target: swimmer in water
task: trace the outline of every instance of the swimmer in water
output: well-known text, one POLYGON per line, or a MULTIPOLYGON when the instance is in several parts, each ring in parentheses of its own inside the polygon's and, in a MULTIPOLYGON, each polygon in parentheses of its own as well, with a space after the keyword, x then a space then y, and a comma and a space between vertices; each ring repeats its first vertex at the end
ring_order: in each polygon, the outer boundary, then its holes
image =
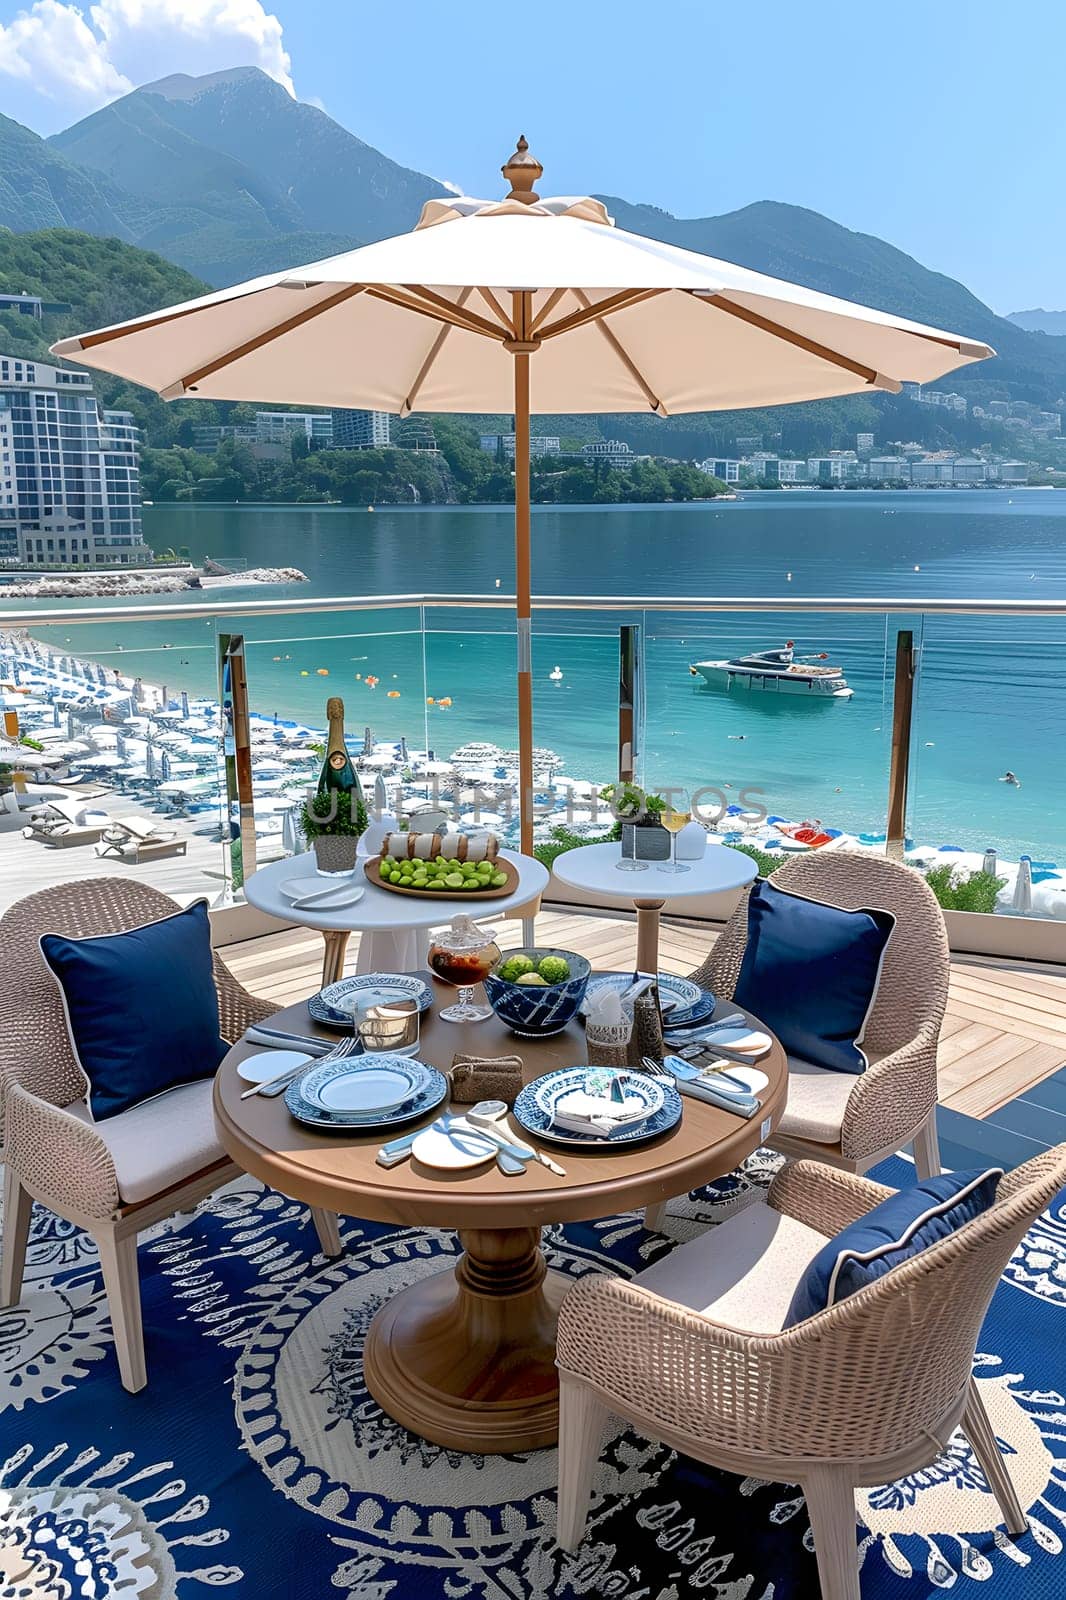
POLYGON ((1021 787, 1020 780, 1012 771, 1008 769, 999 781, 1003 782, 1016 787, 1021 787))

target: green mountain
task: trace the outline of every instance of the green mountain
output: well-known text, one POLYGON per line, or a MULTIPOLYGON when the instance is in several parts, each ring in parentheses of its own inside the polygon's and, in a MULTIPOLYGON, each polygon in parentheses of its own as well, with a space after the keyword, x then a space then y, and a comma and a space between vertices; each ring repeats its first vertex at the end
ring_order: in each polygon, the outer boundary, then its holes
POLYGON ((978 387, 993 398, 1011 388, 1013 398, 1051 402, 1066 393, 1066 355, 993 312, 960 282, 932 271, 882 239, 849 230, 817 212, 778 202, 760 201, 719 217, 680 219, 651 206, 631 204, 615 197, 602 196, 619 226, 875 308, 986 341, 997 349, 997 358, 944 378, 941 387, 964 387, 976 400, 978 387))
MULTIPOLYGON (((440 183, 388 159, 253 67, 200 76, 174 75, 136 90, 47 141, 0 117, 0 225, 21 234, 56 228, 36 277, 18 280, 23 264, 0 258, 0 269, 17 289, 36 285, 84 310, 76 328, 116 320, 196 291, 153 280, 167 260, 216 286, 314 259, 410 228, 424 199, 446 192, 440 183), (116 261, 62 230, 76 229, 156 252, 116 261), (95 295, 85 265, 103 273, 95 295)), ((1033 313, 1000 319, 962 284, 931 270, 880 238, 854 232, 811 210, 764 200, 722 216, 679 218, 659 209, 605 196, 619 226, 889 311, 986 340, 1000 352, 995 359, 947 377, 939 387, 963 390, 972 401, 1026 400, 1044 409, 1066 409, 1066 340, 1019 325, 1023 319, 1064 314, 1033 313)), ((607 431, 643 449, 684 454, 735 453, 737 436, 763 435, 763 443, 800 454, 851 443, 854 430, 873 428, 879 439, 916 438, 930 445, 970 448, 985 437, 1009 447, 987 425, 900 397, 861 395, 842 401, 759 412, 661 420, 642 416, 586 420, 548 431, 607 431)))
POLYGON ((131 196, 122 194, 102 173, 91 174, 70 162, 32 131, 4 116, 0 116, 0 226, 18 232, 57 227, 71 227, 127 239, 132 238, 136 214, 144 209, 131 196))
POLYGON ((298 102, 261 70, 249 67, 195 78, 179 74, 145 86, 98 111, 48 141, 49 148, 155 210, 134 238, 218 284, 329 255, 411 227, 425 198, 445 192, 436 181, 398 165, 352 135, 317 108, 298 102))

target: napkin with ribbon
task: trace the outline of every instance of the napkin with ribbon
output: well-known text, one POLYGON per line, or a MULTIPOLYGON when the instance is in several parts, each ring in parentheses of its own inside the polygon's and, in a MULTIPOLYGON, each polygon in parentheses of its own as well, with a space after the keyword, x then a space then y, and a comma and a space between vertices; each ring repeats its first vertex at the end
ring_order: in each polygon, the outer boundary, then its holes
POLYGON ((453 1102, 465 1104, 490 1099, 501 1100, 511 1106, 523 1086, 523 1066, 521 1058, 516 1055, 488 1058, 462 1053, 455 1053, 450 1074, 453 1102))
POLYGON ((649 1110, 646 1100, 639 1095, 626 1095, 624 1075, 616 1079, 620 1098, 610 1098, 604 1094, 594 1094, 578 1087, 561 1095, 551 1108, 551 1118, 554 1126, 590 1137, 607 1139, 617 1131, 641 1125, 648 1120, 649 1110))

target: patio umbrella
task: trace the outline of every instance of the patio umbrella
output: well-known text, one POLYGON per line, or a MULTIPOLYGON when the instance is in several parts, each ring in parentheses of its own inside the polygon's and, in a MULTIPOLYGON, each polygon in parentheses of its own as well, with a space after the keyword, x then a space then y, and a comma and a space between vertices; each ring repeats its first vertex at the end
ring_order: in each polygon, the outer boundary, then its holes
POLYGON ((384 777, 379 773, 375 780, 374 787, 374 812, 379 819, 382 814, 388 810, 388 796, 384 777))
POLYGON ((1023 916, 1032 912, 1032 864, 1030 855, 1021 855, 1012 900, 1012 908, 1023 916))
POLYGON ((638 412, 661 414, 768 406, 875 390, 898 392, 904 380, 926 383, 993 353, 989 346, 618 229, 601 201, 589 198, 540 199, 534 187, 543 172, 523 138, 502 171, 511 189, 501 202, 450 196, 427 201, 415 230, 306 266, 261 277, 122 324, 58 342, 52 352, 152 388, 168 399, 185 397, 368 408, 408 415, 412 410, 515 414, 515 544, 522 843, 528 849, 533 819, 529 437, 531 413, 638 412))

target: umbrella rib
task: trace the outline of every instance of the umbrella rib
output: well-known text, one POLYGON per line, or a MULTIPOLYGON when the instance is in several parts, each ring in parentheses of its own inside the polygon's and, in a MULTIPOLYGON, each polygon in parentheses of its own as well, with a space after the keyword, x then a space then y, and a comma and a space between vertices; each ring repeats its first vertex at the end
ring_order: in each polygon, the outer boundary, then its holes
MULTIPOLYGON (((507 317, 506 312, 490 288, 478 285, 477 292, 489 307, 500 322, 501 330, 509 339, 514 337, 515 331, 507 317)), ((464 295, 460 297, 459 303, 462 304, 466 294, 464 290, 464 295)))
MULTIPOLYGON (((78 351, 86 351, 105 343, 152 328, 166 325, 172 322, 213 308, 206 308, 202 305, 194 305, 165 314, 158 313, 133 322, 129 322, 96 332, 57 342, 56 353, 63 354, 58 348, 60 344, 67 346, 71 357, 78 351)), ((244 295, 234 295, 231 300, 217 303, 229 305, 263 291, 254 290, 244 295)))
POLYGON ((181 388, 191 392, 204 378, 211 376, 265 345, 273 342, 353 296, 364 292, 364 285, 347 285, 325 299, 296 313, 281 323, 256 335, 200 368, 187 374, 177 381, 181 388))
MULTIPOLYGON (((407 415, 413 410, 416 399, 453 325, 445 324, 438 329, 430 348, 406 397, 401 408, 401 415, 407 415)), ((457 306, 461 308, 472 291, 468 288, 464 288, 457 302, 457 306)))
POLYGON ((901 386, 896 380, 887 378, 874 369, 817 342, 748 308, 731 301, 721 294, 694 294, 693 297, 825 361, 862 378, 869 385, 898 392, 901 386))
POLYGON ((545 327, 541 326, 539 336, 545 340, 573 330, 587 323, 670 291, 664 288, 646 288, 641 290, 627 290, 616 293, 593 305, 582 291, 576 289, 572 291, 581 303, 583 309, 572 313, 545 327))
POLYGON ((557 287, 550 294, 547 300, 530 325, 530 337, 535 336, 540 330, 544 323, 555 307, 569 291, 564 287, 557 287))
MULTIPOLYGON (((456 304, 422 285, 412 284, 400 285, 404 293, 413 297, 416 306, 420 296, 427 309, 434 308, 446 317, 453 317, 456 312, 456 304)), ((467 331, 478 332, 498 340, 505 330, 474 312, 464 309, 461 314, 460 326, 465 326, 467 331)), ((508 325, 505 336, 510 337, 512 331, 508 325)))
MULTIPOLYGON (((601 319, 593 319, 601 334, 644 394, 651 409, 661 416, 668 414, 664 404, 651 388, 637 365, 621 343, 614 331, 601 319)), ((588 308, 595 309, 582 290, 574 290, 576 297, 588 308)))

